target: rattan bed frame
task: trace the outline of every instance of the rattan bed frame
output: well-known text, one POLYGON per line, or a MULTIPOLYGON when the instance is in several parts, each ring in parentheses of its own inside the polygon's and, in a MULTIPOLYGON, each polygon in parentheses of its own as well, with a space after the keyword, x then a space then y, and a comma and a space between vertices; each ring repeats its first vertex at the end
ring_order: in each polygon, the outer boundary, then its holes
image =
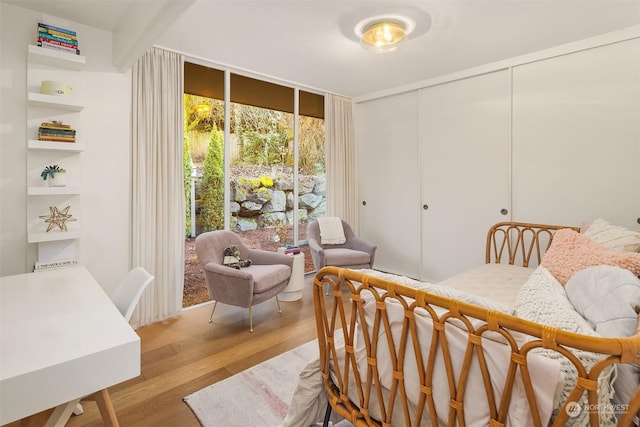
MULTIPOLYGON (((559 352, 569 358, 576 367, 579 375, 576 385, 551 425, 562 426, 570 419, 565 407, 572 401, 578 401, 586 390, 590 407, 597 408, 597 377, 607 366, 618 363, 640 363, 640 327, 636 336, 625 338, 598 338, 571 333, 525 320, 493 310, 411 288, 357 271, 325 266, 315 275, 313 291, 321 370, 329 403, 327 416, 332 409, 356 426, 391 426, 395 411, 401 411, 407 426, 419 426, 423 415, 431 419, 432 425, 438 425, 438 416, 446 419, 448 425, 465 426, 465 380, 472 354, 476 355, 483 377, 490 416, 485 425, 493 427, 504 426, 516 372, 521 372, 527 399, 535 418, 537 406, 527 365, 527 354, 534 348, 542 347, 559 352), (354 343, 358 323, 365 322, 361 292, 365 289, 373 290, 376 304, 374 331, 380 330, 399 350, 390 352, 394 367, 391 388, 383 391, 380 383, 376 358, 377 334, 363 334, 367 352, 367 372, 358 372, 354 343), (511 358, 502 398, 498 400, 491 389, 490 375, 482 353, 482 336, 490 331, 501 334, 510 345, 511 358), (443 325, 453 319, 459 319, 467 324, 467 353, 457 382, 447 354, 448 345, 443 325), (429 354, 420 354, 419 346, 413 346, 414 350, 405 351, 408 342, 416 342, 422 338, 416 332, 414 312, 418 306, 429 311, 433 316, 434 337, 429 344, 429 354), (410 409, 407 403, 403 365, 405 359, 416 363, 420 374, 420 391, 418 405, 410 409), (391 336, 384 300, 388 298, 396 299, 403 306, 404 317, 400 343, 391 336), (449 389, 436 391, 432 388, 433 360, 436 352, 441 352, 445 360, 449 389), (603 354, 603 358, 588 370, 566 348, 571 348, 603 354), (437 392, 449 393, 450 402, 447 414, 437 414, 432 394, 437 392), (518 347, 512 331, 526 334, 534 339, 518 347), (432 307, 446 308, 446 314, 437 317, 432 307), (481 320, 481 327, 471 327, 470 319, 481 320), (344 348, 335 343, 344 340, 344 348), (378 414, 379 419, 374 419, 372 412, 378 414), (330 290, 329 295, 324 294, 327 286, 330 290)), ((511 264, 529 265, 539 262, 550 243, 555 230, 568 227, 518 223, 499 223, 487 233, 486 262, 507 262, 511 264)), ((634 417, 640 410, 640 388, 637 388, 619 421, 618 426, 632 426, 634 417)), ((589 422, 593 427, 599 425, 597 409, 589 412, 589 422)), ((541 426, 541 419, 533 419, 530 425, 541 426)), ((485 398, 477 395, 472 399, 485 398)))

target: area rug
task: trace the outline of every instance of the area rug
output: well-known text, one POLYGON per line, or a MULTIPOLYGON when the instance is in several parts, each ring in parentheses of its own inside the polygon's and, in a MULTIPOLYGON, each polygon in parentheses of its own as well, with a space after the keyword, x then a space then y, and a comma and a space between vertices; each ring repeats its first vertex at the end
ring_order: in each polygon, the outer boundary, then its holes
POLYGON ((183 399, 194 413, 203 427, 247 427, 251 426, 276 427, 281 424, 285 417, 298 382, 298 376, 309 361, 317 357, 318 351, 317 339, 309 342, 196 392, 183 399))

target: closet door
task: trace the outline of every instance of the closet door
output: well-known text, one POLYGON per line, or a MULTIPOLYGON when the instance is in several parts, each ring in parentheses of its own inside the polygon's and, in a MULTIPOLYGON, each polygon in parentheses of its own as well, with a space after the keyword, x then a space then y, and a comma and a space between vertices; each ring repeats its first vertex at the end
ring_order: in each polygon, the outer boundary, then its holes
POLYGON ((640 94, 640 40, 635 39, 552 58, 513 68, 513 216, 518 220, 575 225, 601 217, 617 225, 638 229, 637 221, 640 216, 640 94))
POLYGON ((356 140, 358 145, 360 212, 360 236, 377 245, 374 268, 384 271, 417 278, 419 274, 419 217, 420 213, 418 199, 419 189, 418 157, 417 92, 411 92, 357 104, 355 108, 356 140))
POLYGON ((486 232, 493 223, 510 220, 509 177, 510 159, 509 155, 510 137, 510 76, 507 69, 422 89, 419 101, 420 117, 421 225, 422 256, 421 261, 421 279, 431 281, 439 281, 467 269, 484 263, 486 232))

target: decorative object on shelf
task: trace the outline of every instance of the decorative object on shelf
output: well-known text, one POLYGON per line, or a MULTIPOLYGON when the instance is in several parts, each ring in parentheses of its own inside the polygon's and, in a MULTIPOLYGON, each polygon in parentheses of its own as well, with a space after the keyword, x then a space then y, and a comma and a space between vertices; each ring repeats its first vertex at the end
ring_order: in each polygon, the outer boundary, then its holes
POLYGON ((41 81, 41 94, 70 97, 72 93, 72 87, 69 83, 53 81, 41 81))
POLYGON ((41 173, 41 177, 46 181, 48 180, 48 185, 51 187, 62 187, 66 185, 66 170, 57 165, 51 165, 45 167, 41 173))
POLYGON ((58 120, 53 120, 50 122, 45 122, 41 124, 38 130, 38 139, 42 141, 74 142, 75 142, 76 130, 69 125, 63 124, 63 122, 58 120))
POLYGON ((273 239, 276 243, 280 243, 280 246, 285 246, 288 233, 288 227, 286 222, 280 222, 275 225, 276 234, 273 239))
POLYGON ((41 23, 38 23, 37 40, 37 45, 41 47, 47 48, 79 55, 80 51, 78 45, 77 33, 74 31, 62 28, 41 23))
POLYGON ((48 224, 46 231, 47 232, 51 231, 56 225, 61 231, 68 231, 66 224, 68 222, 76 221, 76 219, 72 217, 72 215, 68 213, 70 209, 70 206, 68 206, 62 210, 59 210, 56 206, 51 206, 49 215, 42 215, 38 217, 46 221, 43 221, 48 224))

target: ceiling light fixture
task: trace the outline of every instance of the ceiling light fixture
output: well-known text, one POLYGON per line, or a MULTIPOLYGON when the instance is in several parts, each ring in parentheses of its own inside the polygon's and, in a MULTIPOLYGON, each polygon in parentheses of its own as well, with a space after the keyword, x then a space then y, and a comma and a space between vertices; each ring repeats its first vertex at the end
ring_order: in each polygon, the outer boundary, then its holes
POLYGON ((396 49, 398 44, 404 40, 415 28, 415 22, 408 18, 396 15, 391 15, 387 16, 380 16, 369 18, 358 23, 355 28, 355 32, 364 48, 378 52, 390 52, 396 49))

